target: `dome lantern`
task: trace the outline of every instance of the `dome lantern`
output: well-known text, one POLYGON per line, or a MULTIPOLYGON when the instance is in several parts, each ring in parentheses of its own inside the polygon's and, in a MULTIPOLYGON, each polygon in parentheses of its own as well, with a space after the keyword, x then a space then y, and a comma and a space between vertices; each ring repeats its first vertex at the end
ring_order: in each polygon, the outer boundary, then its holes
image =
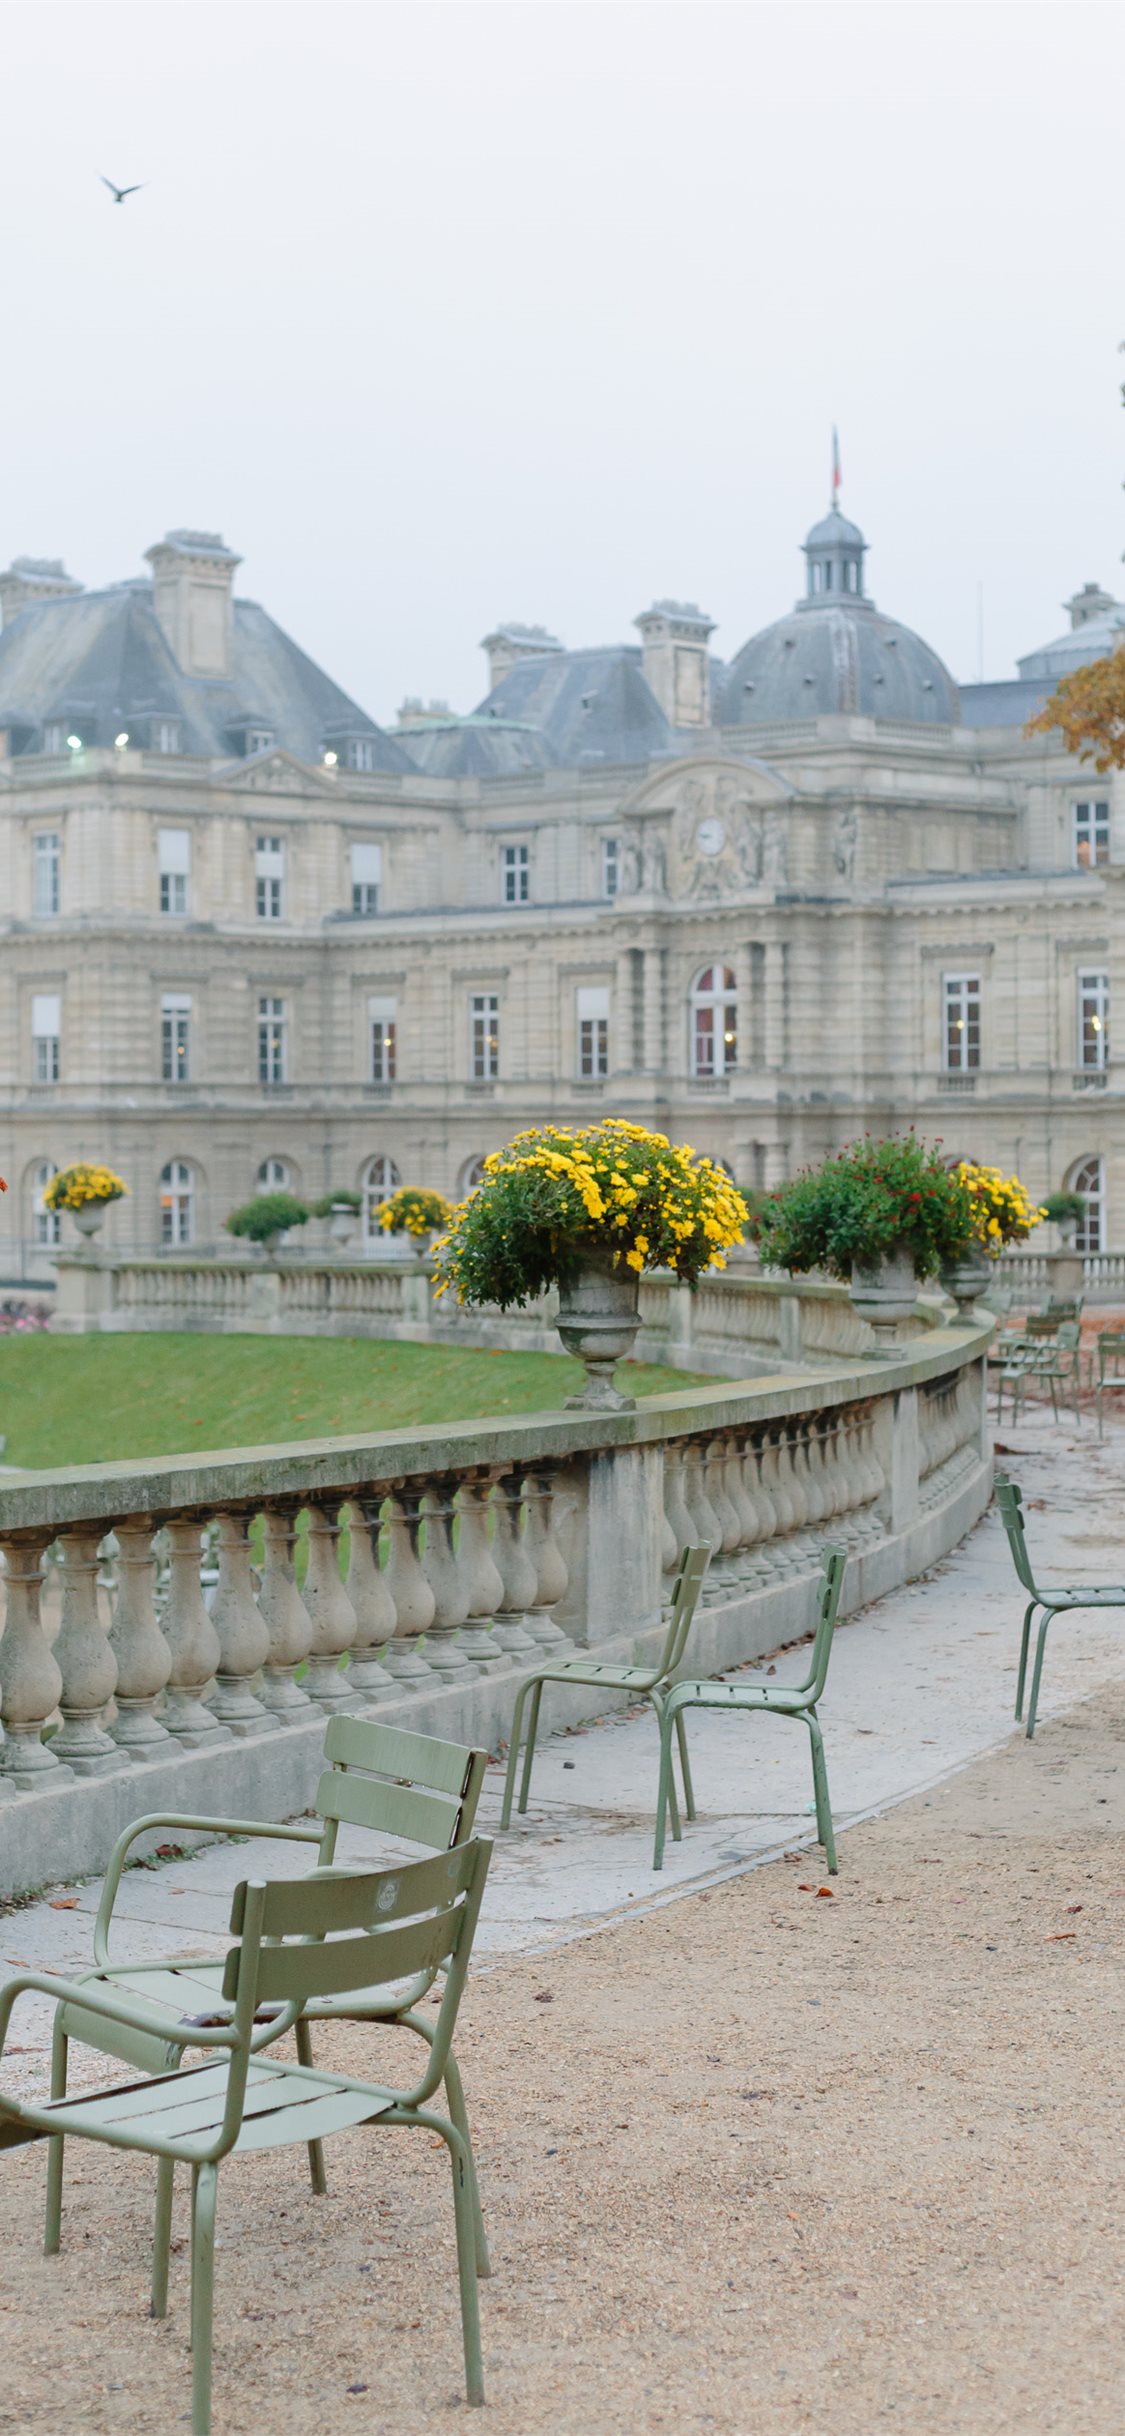
POLYGON ((831 595, 865 598, 863 564, 867 545, 860 528, 842 515, 834 505, 827 515, 811 528, 803 545, 807 566, 807 599, 818 600, 831 595))

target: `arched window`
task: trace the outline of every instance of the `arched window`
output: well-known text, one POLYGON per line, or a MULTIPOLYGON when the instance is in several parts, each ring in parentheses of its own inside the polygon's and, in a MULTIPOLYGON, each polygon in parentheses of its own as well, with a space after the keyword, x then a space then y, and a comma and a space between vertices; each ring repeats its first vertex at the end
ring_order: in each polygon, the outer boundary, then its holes
POLYGON ((485 1170, 484 1154, 478 1154, 466 1162, 461 1169, 458 1184, 458 1193, 460 1198, 464 1198, 482 1181, 485 1170))
POLYGON ((401 1179, 398 1169, 390 1158, 383 1154, 370 1159, 363 1172, 361 1187, 363 1194, 363 1234, 365 1243, 369 1246, 386 1241, 376 1217, 378 1206, 399 1186, 401 1179))
POLYGON ((1092 1156, 1078 1164, 1073 1171, 1068 1188, 1081 1195, 1085 1203, 1085 1212, 1076 1229, 1075 1248, 1079 1253, 1094 1253, 1104 1249, 1106 1242, 1106 1214, 1104 1161, 1101 1156, 1092 1156))
POLYGON ((726 966, 715 964, 705 969, 696 980, 691 993, 691 1074, 698 1079, 718 1079, 733 1070, 737 1061, 737 999, 734 972, 726 966))
POLYGON ((192 1166, 183 1159, 172 1159, 161 1171, 159 1184, 160 1233, 162 1246, 173 1247, 188 1245, 193 1241, 195 1230, 195 1176, 192 1166))
POLYGON ((271 1157, 263 1161, 258 1169, 256 1183, 259 1192, 276 1191, 291 1191, 295 1189, 294 1169, 289 1161, 279 1157, 271 1157))
POLYGON ((45 1207, 44 1194, 56 1170, 50 1161, 41 1161, 32 1168, 29 1179, 32 1219, 32 1238, 37 1248, 52 1248, 59 1245, 61 1238, 61 1213, 45 1207))

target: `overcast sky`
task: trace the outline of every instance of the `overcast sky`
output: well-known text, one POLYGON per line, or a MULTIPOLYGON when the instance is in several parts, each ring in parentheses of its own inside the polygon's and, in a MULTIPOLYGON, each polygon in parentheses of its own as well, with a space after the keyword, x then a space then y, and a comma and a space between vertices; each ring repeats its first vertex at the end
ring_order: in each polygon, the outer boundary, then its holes
POLYGON ((58 555, 88 585, 142 571, 143 549, 176 524, 219 529, 245 560, 238 579, 370 712, 387 721, 406 692, 472 707, 485 688, 479 639, 498 618, 545 622, 570 645, 634 637, 631 620, 657 594, 697 599, 718 622, 715 648, 726 657, 804 588, 798 543, 828 500, 830 426, 840 427, 845 505, 869 537, 868 584, 879 605, 919 629, 964 680, 977 675, 977 583, 984 593, 984 674, 995 677, 1065 624, 1059 602, 1090 577, 1125 593, 1121 137, 1125 12, 1118 6, 896 0, 889 5, 517 0, 515 5, 222 4, 12 5, 1 6, 5 369, 0 385, 0 555, 58 555), (118 208, 97 179, 146 183, 118 208))

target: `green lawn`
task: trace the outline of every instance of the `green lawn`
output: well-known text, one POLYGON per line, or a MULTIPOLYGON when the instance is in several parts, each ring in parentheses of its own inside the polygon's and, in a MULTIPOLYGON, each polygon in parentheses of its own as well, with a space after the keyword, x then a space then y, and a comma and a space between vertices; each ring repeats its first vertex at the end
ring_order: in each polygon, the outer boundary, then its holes
MULTIPOLYGON (((351 1339, 278 1338, 141 1333, 59 1339, 41 1334, 0 1339, 0 1430, 6 1434, 5 1465, 39 1468, 338 1435, 558 1408, 581 1383, 581 1365, 562 1354, 487 1352, 351 1339)), ((704 1382, 702 1375, 631 1363, 620 1371, 620 1383, 639 1396, 704 1382)))

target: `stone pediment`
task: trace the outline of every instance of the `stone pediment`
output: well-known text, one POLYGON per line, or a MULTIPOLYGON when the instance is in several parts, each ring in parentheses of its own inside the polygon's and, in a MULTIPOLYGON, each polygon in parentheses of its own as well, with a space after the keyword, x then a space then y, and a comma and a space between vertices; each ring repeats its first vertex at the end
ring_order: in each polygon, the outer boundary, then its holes
POLYGON ((621 808, 625 822, 620 893, 703 901, 768 890, 784 883, 788 875, 787 811, 795 789, 765 762, 702 757, 684 760, 648 778, 621 808))
POLYGON ((231 762, 218 775, 236 792, 253 792, 277 795, 337 797, 333 780, 314 766, 304 763, 286 748, 272 748, 248 759, 231 762))

